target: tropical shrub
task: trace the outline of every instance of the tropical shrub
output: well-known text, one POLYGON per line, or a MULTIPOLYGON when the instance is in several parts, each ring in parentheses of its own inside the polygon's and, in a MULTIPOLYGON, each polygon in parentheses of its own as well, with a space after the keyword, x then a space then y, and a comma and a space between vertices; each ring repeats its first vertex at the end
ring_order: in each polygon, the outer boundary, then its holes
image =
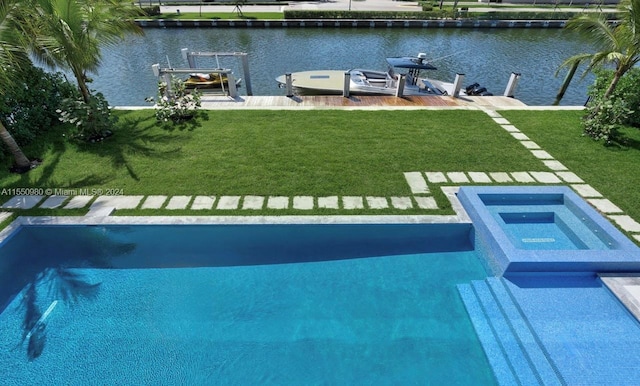
POLYGON ((48 73, 35 66, 26 66, 20 71, 12 74, 13 83, 11 87, 7 88, 3 96, 0 100, 0 120, 13 136, 17 143, 23 146, 32 142, 42 133, 59 124, 57 110, 61 108, 61 104, 63 99, 78 95, 76 87, 68 82, 62 73, 48 73))
POLYGON ((172 75, 169 89, 167 83, 162 81, 158 83, 158 98, 157 102, 153 97, 146 98, 146 102, 156 103, 156 120, 163 122, 168 122, 179 123, 190 119, 194 117, 198 108, 201 106, 201 94, 197 89, 191 90, 186 89, 183 81, 173 76, 172 75))
POLYGON ((102 93, 90 93, 89 98, 89 102, 85 102, 83 97, 79 94, 75 97, 63 99, 61 107, 57 111, 61 122, 68 123, 70 128, 70 137, 92 142, 99 141, 111 135, 113 127, 118 120, 117 116, 113 115, 109 105, 102 93))
MULTIPOLYGON (((632 68, 620 80, 611 98, 617 99, 625 109, 629 111, 628 116, 620 123, 640 128, 640 93, 637 91, 640 90, 640 68, 632 68)), ((609 86, 613 77, 613 70, 599 69, 595 71, 596 78, 594 83, 589 90, 589 95, 591 99, 601 98, 609 86)))
POLYGON ((588 105, 587 113, 583 119, 584 133, 595 140, 602 140, 607 144, 621 141, 620 129, 628 118, 631 112, 627 107, 622 99, 618 98, 610 98, 604 99, 601 95, 591 99, 588 105))

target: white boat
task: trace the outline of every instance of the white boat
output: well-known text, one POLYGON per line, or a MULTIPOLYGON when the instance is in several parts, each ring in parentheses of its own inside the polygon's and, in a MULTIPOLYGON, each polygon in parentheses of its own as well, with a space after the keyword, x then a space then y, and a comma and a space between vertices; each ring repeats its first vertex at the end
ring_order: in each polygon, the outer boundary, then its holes
MULTIPOLYGON (((346 71, 334 70, 323 70, 296 72, 291 74, 292 87, 297 94, 304 95, 343 95, 345 84, 345 72, 350 76, 349 93, 356 95, 395 95, 398 88, 400 75, 405 75, 405 83, 402 95, 453 95, 455 84, 434 79, 420 77, 421 70, 437 70, 434 66, 428 62, 424 53, 420 53, 415 57, 396 57, 386 58, 389 65, 388 71, 381 71, 362 69, 354 69, 346 71)), ((459 91, 461 95, 492 95, 484 88, 476 83, 459 91)), ((275 79, 281 87, 286 87, 287 81, 287 75, 281 75, 275 79)))

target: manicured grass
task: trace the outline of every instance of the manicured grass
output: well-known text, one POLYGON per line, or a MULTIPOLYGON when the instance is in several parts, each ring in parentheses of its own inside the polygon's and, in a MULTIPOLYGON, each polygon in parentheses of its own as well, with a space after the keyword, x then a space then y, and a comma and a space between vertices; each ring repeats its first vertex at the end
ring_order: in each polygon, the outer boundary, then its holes
POLYGON ((505 111, 500 113, 515 125, 534 141, 581 178, 618 206, 627 214, 640 222, 640 129, 630 128, 624 131, 630 140, 627 147, 616 146, 606 147, 600 143, 582 135, 582 128, 580 124, 581 111, 505 111))
MULTIPOLYGON (((541 162, 483 113, 478 111, 340 111, 334 110, 312 111, 209 111, 193 125, 164 128, 157 125, 152 110, 119 112, 121 118, 114 136, 101 143, 93 144, 79 144, 65 140, 60 133, 51 133, 50 146, 27 149, 29 155, 45 159, 43 165, 25 175, 0 174, 0 187, 32 187, 78 189, 121 189, 125 194, 208 195, 273 195, 406 196, 411 194, 402 172, 418 171, 518 171, 543 169, 541 162)), ((447 206, 447 201, 437 192, 440 205, 447 206)))
POLYGON ((183 20, 204 19, 208 20, 219 19, 250 19, 273 20, 279 20, 284 18, 283 13, 281 12, 242 12, 242 16, 235 12, 205 12, 201 13, 194 12, 190 13, 182 13, 179 15, 176 13, 164 13, 158 16, 150 17, 150 19, 172 19, 183 20))

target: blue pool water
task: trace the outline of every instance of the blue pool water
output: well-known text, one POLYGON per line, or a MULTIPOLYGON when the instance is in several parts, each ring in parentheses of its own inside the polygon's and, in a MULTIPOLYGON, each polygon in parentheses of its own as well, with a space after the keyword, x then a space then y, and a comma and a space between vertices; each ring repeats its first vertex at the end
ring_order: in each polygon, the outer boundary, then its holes
POLYGON ((42 384, 270 384, 437 384, 490 385, 496 382, 455 286, 487 276, 469 239, 470 224, 435 225, 171 226, 24 227, 0 247, 0 365, 3 385, 42 384))

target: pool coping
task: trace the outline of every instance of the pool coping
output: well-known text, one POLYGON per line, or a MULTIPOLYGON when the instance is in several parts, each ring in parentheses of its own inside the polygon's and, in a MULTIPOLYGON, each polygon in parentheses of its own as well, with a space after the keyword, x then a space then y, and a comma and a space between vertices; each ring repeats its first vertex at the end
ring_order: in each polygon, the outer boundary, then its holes
POLYGON ((455 215, 330 215, 326 216, 318 215, 253 216, 114 216, 110 216, 114 208, 104 207, 98 212, 90 213, 85 216, 21 216, 17 218, 0 232, 0 244, 22 226, 55 225, 192 225, 233 225, 292 224, 298 225, 309 224, 448 224, 453 223, 468 224, 472 221, 457 197, 459 186, 442 186, 441 188, 446 197, 450 202, 455 215))

